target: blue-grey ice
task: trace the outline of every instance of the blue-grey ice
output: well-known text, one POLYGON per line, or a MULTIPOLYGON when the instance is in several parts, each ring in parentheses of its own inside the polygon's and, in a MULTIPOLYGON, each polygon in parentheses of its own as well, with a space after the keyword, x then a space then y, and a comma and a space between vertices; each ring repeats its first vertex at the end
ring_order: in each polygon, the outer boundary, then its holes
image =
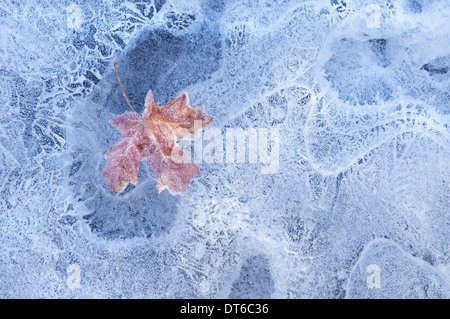
POLYGON ((450 298, 450 25, 450 2, 446 0, 323 0, 315 1, 283 0, 144 0, 138 1, 4 0, 0 6, 0 298, 450 298), (151 89, 159 106, 186 91, 192 107, 204 107, 219 135, 229 129, 278 129, 280 139, 277 171, 262 175, 260 162, 230 163, 225 161, 197 163, 201 173, 193 177, 185 196, 173 196, 166 190, 158 194, 149 163, 141 162, 137 185, 129 185, 123 193, 110 194, 108 184, 100 174, 106 162, 101 154, 117 140, 118 132, 108 121, 129 110, 112 65, 117 60, 121 80, 130 102, 139 114, 143 110, 145 94, 151 89))

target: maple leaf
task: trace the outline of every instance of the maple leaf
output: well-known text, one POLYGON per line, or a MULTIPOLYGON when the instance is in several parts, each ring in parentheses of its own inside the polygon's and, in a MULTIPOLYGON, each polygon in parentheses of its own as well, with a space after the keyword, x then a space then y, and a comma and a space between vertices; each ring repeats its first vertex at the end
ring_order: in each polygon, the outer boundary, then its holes
POLYGON ((191 177, 199 173, 198 167, 189 160, 175 141, 182 139, 192 139, 198 129, 205 128, 213 119, 205 114, 203 108, 192 108, 188 106, 188 98, 186 93, 174 98, 167 104, 161 107, 156 104, 153 97, 152 91, 149 91, 145 101, 145 109, 141 118, 136 112, 128 112, 110 121, 111 125, 117 127, 121 138, 103 154, 107 161, 101 175, 108 181, 112 193, 119 191, 123 191, 129 182, 136 184, 139 165, 143 159, 147 159, 151 166, 156 179, 156 187, 159 193, 166 188, 173 194, 183 195, 189 184, 191 177))

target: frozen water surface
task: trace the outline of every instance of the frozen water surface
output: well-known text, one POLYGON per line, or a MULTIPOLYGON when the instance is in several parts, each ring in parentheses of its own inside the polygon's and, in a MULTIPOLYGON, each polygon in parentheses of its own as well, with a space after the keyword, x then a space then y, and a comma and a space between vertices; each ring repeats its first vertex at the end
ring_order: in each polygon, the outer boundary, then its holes
POLYGON ((25 1, 2 1, 0 17, 0 298, 450 298, 450 127, 450 31, 448 21, 450 6, 447 0, 350 1, 190 1, 25 1), (147 162, 141 162, 138 185, 129 185, 123 193, 111 195, 107 184, 100 174, 106 162, 101 154, 118 139, 117 130, 108 121, 128 110, 112 67, 116 59, 126 94, 137 111, 141 113, 146 92, 151 89, 159 105, 187 91, 192 107, 204 106, 218 135, 233 128, 279 129, 279 167, 273 174, 261 174, 262 163, 233 163, 203 161, 184 196, 173 196, 166 190, 157 194, 153 173, 147 162))

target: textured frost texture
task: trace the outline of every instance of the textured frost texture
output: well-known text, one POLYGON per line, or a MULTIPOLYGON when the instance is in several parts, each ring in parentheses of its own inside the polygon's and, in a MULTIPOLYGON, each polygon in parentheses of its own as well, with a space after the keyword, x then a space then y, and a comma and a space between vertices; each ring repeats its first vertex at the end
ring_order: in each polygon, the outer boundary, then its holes
POLYGON ((125 1, 111 0, 83 2, 43 0, 2 1, 0 13, 0 298, 450 298, 450 35, 448 28, 450 4, 447 0, 359 0, 279 1, 157 0, 125 1), (147 162, 139 164, 138 185, 129 185, 122 193, 110 194, 107 182, 99 175, 106 162, 101 154, 118 139, 117 130, 108 121, 128 111, 112 66, 116 59, 126 94, 139 115, 143 111, 145 95, 151 89, 159 106, 187 91, 192 108, 203 106, 219 136, 231 128, 279 129, 279 169, 272 174, 261 174, 261 163, 202 162, 183 197, 156 191, 153 173, 147 162))

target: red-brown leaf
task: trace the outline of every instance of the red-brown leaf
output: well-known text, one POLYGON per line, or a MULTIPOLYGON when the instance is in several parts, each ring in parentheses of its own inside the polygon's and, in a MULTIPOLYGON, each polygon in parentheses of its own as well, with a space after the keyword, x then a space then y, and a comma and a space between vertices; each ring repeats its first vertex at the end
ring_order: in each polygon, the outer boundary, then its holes
POLYGON ((200 108, 195 109, 188 106, 188 98, 185 93, 181 96, 173 99, 167 104, 161 107, 155 104, 151 90, 146 96, 145 108, 142 118, 136 112, 128 112, 110 121, 113 126, 117 127, 120 134, 120 139, 102 155, 108 160, 102 172, 102 176, 108 181, 112 193, 119 191, 123 191, 130 181, 136 185, 139 165, 144 158, 150 163, 156 179, 156 187, 159 193, 166 188, 173 194, 183 194, 187 188, 192 176, 199 173, 198 167, 190 162, 176 142, 180 137, 187 138, 193 138, 196 130, 204 128, 213 120, 200 108))

